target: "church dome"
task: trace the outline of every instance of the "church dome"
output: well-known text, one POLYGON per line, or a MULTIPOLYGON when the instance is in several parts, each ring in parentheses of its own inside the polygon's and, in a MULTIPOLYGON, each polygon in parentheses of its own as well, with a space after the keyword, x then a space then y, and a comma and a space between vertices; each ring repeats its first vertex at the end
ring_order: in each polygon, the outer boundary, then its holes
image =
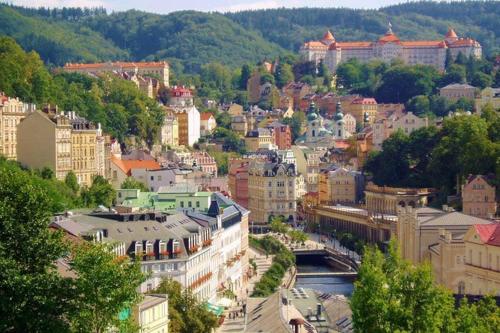
POLYGON ((334 116, 334 119, 337 123, 339 120, 343 120, 344 116, 343 112, 342 114, 341 103, 339 102, 337 102, 336 107, 336 112, 334 116))
POLYGON ((318 116, 314 111, 313 113, 309 113, 307 117, 308 121, 313 121, 317 119, 318 117, 318 116))

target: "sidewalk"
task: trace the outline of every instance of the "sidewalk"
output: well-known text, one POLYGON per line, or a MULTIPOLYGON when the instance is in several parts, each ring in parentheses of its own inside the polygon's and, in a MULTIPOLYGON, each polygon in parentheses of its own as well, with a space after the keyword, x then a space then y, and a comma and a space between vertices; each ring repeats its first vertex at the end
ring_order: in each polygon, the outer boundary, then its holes
MULTIPOLYGON (((272 263, 272 257, 270 254, 266 259, 266 255, 261 254, 253 249, 249 247, 249 259, 253 259, 257 266, 257 274, 252 277, 248 282, 247 288, 248 292, 248 297, 246 294, 246 289, 243 294, 238 294, 238 300, 240 300, 240 304, 247 304, 248 298, 252 293, 256 284, 262 276, 270 267, 272 263)), ((240 305, 234 304, 229 309, 224 312, 226 316, 224 322, 216 331, 217 333, 234 332, 244 332, 246 327, 247 313, 241 314, 242 306, 240 305)))

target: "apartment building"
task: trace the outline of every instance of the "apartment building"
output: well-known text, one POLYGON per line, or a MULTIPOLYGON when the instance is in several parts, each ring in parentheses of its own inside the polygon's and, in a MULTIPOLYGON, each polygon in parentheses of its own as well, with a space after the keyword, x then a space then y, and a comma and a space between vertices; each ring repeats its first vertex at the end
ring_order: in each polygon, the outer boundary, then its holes
POLYGON ((0 155, 1 155, 10 160, 17 160, 17 125, 28 115, 35 110, 35 105, 24 103, 17 98, 11 98, 0 92, 0 155))
POLYGON ((72 157, 72 126, 70 118, 62 113, 57 113, 55 109, 51 109, 46 113, 38 110, 32 113, 20 122, 17 129, 17 159, 23 165, 35 169, 49 168, 53 170, 55 175, 58 180, 64 180, 68 172, 73 170, 72 157))
MULTIPOLYGON (((473 100, 475 99, 476 91, 476 87, 467 84, 463 84, 453 83, 455 84, 450 84, 444 87, 440 88, 440 96, 452 101, 456 101, 461 98, 465 98, 473 100)), ((465 110, 468 111, 473 111, 471 110, 465 110)))
POLYGON ((334 168, 333 170, 329 169, 321 170, 319 174, 319 181, 318 186, 319 200, 321 204, 329 204, 333 205, 338 204, 351 205, 358 204, 362 198, 364 186, 364 177, 360 172, 349 170, 345 168, 334 168))
POLYGON ((497 212, 496 187, 490 184, 493 176, 490 177, 482 175, 470 175, 467 179, 465 184, 462 189, 462 209, 465 214, 482 218, 493 218, 497 212))
POLYGON ((179 124, 176 116, 172 114, 167 114, 164 119, 164 122, 160 132, 160 141, 162 145, 169 146, 172 148, 179 146, 179 124))
POLYGON ((84 64, 80 63, 67 63, 62 69, 67 72, 72 72, 97 75, 103 73, 116 73, 121 74, 126 73, 130 75, 138 75, 145 76, 152 75, 159 78, 161 83, 166 87, 169 87, 169 76, 170 72, 169 63, 162 61, 158 62, 117 62, 95 63, 84 64))
POLYGON ((296 209, 297 193, 295 188, 297 176, 294 165, 283 163, 276 163, 257 160, 252 160, 249 165, 248 170, 248 192, 250 193, 248 201, 248 206, 251 213, 250 219, 252 224, 257 224, 261 225, 269 223, 275 217, 282 217, 285 221, 292 222, 296 221, 296 209))
POLYGON ((198 141, 201 135, 201 122, 200 113, 194 104, 192 91, 185 87, 174 86, 170 91, 170 97, 168 103, 168 111, 173 113, 177 119, 178 127, 179 145, 191 146, 198 141))

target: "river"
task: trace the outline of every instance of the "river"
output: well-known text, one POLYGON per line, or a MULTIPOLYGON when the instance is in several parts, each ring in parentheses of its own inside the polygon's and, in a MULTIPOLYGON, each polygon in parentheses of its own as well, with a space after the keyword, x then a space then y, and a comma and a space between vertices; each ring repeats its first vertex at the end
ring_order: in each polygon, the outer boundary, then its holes
MULTIPOLYGON (((323 293, 340 294, 350 297, 353 291, 353 286, 354 278, 350 277, 326 277, 309 276, 307 277, 298 277, 295 284, 295 288, 307 288, 316 290, 323 293)), ((303 256, 299 255, 297 258, 297 267, 298 273, 305 273, 338 272, 343 271, 338 267, 337 267, 324 257, 315 255, 307 255, 303 256)))

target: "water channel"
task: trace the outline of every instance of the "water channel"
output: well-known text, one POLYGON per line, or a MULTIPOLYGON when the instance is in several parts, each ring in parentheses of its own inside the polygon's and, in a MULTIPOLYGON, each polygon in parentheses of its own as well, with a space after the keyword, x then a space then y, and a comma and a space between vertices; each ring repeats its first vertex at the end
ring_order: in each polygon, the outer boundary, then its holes
MULTIPOLYGON (((350 277, 324 276, 298 276, 295 284, 295 288, 313 289, 322 293, 327 293, 347 296, 350 297, 353 291, 353 283, 356 278, 350 277)), ((298 273, 314 273, 337 272, 341 272, 345 271, 342 267, 326 257, 322 255, 297 255, 296 260, 298 273)))

